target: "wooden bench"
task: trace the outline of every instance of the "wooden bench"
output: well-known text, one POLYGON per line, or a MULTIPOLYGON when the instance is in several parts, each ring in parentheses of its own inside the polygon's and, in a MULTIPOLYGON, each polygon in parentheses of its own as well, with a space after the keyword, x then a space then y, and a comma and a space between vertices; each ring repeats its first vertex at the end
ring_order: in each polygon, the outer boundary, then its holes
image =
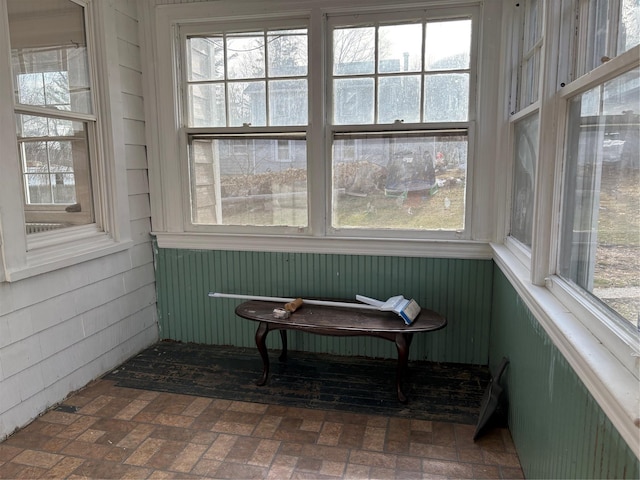
POLYGON ((258 300, 250 300, 239 305, 235 311, 238 316, 259 322, 255 336, 256 344, 263 362, 263 374, 257 385, 264 385, 267 381, 269 370, 269 360, 266 344, 267 334, 273 330, 279 330, 282 342, 282 352, 279 358, 282 362, 287 360, 287 330, 298 330, 322 335, 339 336, 372 336, 395 342, 398 353, 396 372, 396 381, 397 395, 400 402, 407 403, 407 398, 402 389, 402 383, 408 363, 410 345, 414 334, 438 330, 446 326, 447 320, 437 313, 424 308, 411 325, 405 325, 402 319, 393 313, 374 310, 304 304, 288 318, 276 318, 273 314, 274 308, 282 307, 281 303, 258 300))

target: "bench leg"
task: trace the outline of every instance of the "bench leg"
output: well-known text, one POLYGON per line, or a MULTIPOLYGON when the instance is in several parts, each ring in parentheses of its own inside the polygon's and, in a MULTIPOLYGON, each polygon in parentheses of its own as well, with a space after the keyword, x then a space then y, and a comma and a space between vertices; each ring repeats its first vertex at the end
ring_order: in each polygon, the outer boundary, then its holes
POLYGON ((280 333, 282 344, 282 350, 281 354, 279 358, 280 361, 285 362, 287 361, 287 331, 283 329, 281 331, 280 329, 280 333))
POLYGON ((398 400, 402 403, 407 403, 408 399, 402 390, 402 385, 407 367, 408 364, 409 350, 412 338, 412 334, 406 335, 402 333, 397 333, 395 339, 398 355, 396 378, 396 383, 398 400))
POLYGON ((258 387, 266 384, 269 372, 269 359, 267 350, 266 345, 266 337, 269 330, 267 322, 260 322, 257 330, 255 335, 255 339, 257 347, 262 359, 263 363, 263 373, 261 379, 257 383, 258 387))

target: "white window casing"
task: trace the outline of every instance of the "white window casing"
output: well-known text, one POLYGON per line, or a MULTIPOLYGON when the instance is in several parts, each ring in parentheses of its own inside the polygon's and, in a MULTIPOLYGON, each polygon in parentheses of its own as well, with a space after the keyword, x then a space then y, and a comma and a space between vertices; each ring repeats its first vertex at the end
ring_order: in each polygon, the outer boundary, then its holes
MULTIPOLYGON (((92 158, 92 192, 96 221, 92 224, 26 235, 22 188, 20 184, 21 173, 16 138, 12 75, 10 69, 0 71, 0 98, 4 99, 0 107, 0 143, 4 144, 3 174, 0 178, 0 236, 2 254, 0 280, 15 281, 126 249, 131 245, 122 117, 119 95, 120 89, 114 12, 108 2, 75 1, 85 8, 85 19, 90 68, 90 74, 93 79, 93 99, 96 128, 90 128, 89 142, 92 158)), ((0 40, 0 62, 11 66, 9 33, 6 1, 0 2, 0 20, 4 26, 0 40)))
MULTIPOLYGON (((492 61, 483 45, 499 44, 499 32, 485 28, 489 16, 501 10, 493 6, 481 8, 472 2, 449 2, 423 1, 420 6, 434 11, 443 18, 466 12, 474 18, 474 45, 480 45, 476 51, 472 49, 472 77, 470 83, 470 117, 468 123, 469 158, 467 176, 465 231, 461 231, 361 230, 333 231, 327 227, 330 214, 331 186, 330 170, 323 162, 330 162, 331 136, 327 127, 317 128, 328 117, 325 82, 330 81, 326 63, 327 53, 326 37, 328 16, 376 12, 391 15, 390 6, 378 0, 358 1, 346 8, 337 1, 325 2, 283 0, 266 6, 260 2, 165 5, 146 11, 151 28, 145 34, 146 41, 152 44, 156 58, 152 78, 145 79, 148 90, 155 93, 156 102, 148 108, 148 114, 158 117, 157 128, 149 130, 150 150, 157 150, 159 161, 150 166, 150 175, 153 225, 160 246, 224 249, 264 249, 274 251, 322 251, 340 253, 374 253, 445 256, 453 254, 462 258, 488 258, 489 250, 485 241, 491 239, 491 220, 495 210, 479 207, 493 201, 493 193, 484 183, 493 181, 491 173, 495 143, 480 144, 477 129, 488 135, 494 130, 492 122, 477 123, 477 118, 485 111, 495 115, 495 93, 479 99, 476 94, 477 83, 491 85, 492 61), (187 133, 194 133, 195 129, 181 127, 182 98, 178 86, 182 77, 179 47, 184 32, 196 32, 210 22, 271 21, 297 19, 307 19, 309 31, 309 128, 305 127, 308 151, 314 150, 307 165, 309 205, 309 220, 307 229, 295 229, 192 225, 190 217, 188 163, 186 156, 187 133), (478 57, 487 58, 487 63, 478 62, 478 57)), ((415 2, 393 5, 393 15, 416 8, 415 2)))

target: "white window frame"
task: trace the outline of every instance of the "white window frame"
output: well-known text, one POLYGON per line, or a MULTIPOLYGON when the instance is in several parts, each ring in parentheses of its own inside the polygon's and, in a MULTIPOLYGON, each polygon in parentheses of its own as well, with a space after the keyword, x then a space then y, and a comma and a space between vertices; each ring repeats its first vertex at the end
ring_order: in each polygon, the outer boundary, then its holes
MULTIPOLYGON (((464 232, 421 232, 403 231, 394 237, 385 237, 383 232, 367 232, 361 235, 351 231, 339 234, 330 231, 327 219, 330 206, 330 170, 318 161, 310 161, 307 167, 309 198, 325 200, 309 202, 309 229, 290 232, 271 232, 263 228, 247 229, 193 228, 185 202, 189 189, 184 169, 187 164, 185 138, 179 123, 180 107, 176 92, 181 73, 176 62, 180 25, 198 24, 221 19, 250 21, 254 19, 309 18, 309 68, 313 73, 309 77, 310 124, 324 123, 327 107, 325 86, 327 53, 323 38, 326 33, 326 14, 339 13, 394 12, 419 8, 433 8, 445 15, 447 10, 439 0, 403 1, 390 5, 382 0, 356 0, 347 7, 339 0, 275 0, 268 4, 254 0, 245 2, 224 1, 147 7, 146 14, 149 22, 145 37, 155 52, 154 74, 150 75, 145 86, 156 100, 154 104, 146 104, 150 127, 150 158, 159 160, 150 165, 153 233, 161 247, 346 253, 471 258, 490 258, 491 254, 487 242, 493 238, 494 198, 491 186, 493 179, 492 161, 495 157, 495 144, 481 144, 476 141, 480 134, 495 135, 495 124, 491 122, 476 123, 476 118, 469 118, 469 151, 474 160, 469 162, 467 174, 467 206, 464 232)), ((460 14, 461 6, 476 12, 474 28, 478 39, 482 39, 477 55, 487 62, 478 62, 477 79, 471 79, 472 90, 479 84, 491 85, 500 61, 492 54, 491 46, 499 43, 500 32, 488 27, 491 15, 499 14, 500 6, 493 3, 481 7, 481 2, 454 0, 446 5, 460 14)), ((328 122, 324 129, 310 128, 307 136, 308 148, 329 162, 328 122)), ((471 91, 476 117, 493 118, 497 95, 492 89, 491 93, 480 99, 471 91)))
POLYGON ((2 253, 0 260, 0 281, 16 281, 127 249, 132 245, 130 227, 121 103, 119 97, 121 89, 116 75, 106 75, 108 71, 118 69, 118 53, 115 13, 109 3, 92 0, 72 0, 85 8, 85 19, 91 76, 94 80, 93 104, 97 121, 94 138, 90 143, 92 158, 93 197, 96 223, 29 235, 25 233, 24 197, 21 182, 21 172, 16 134, 13 80, 11 70, 10 43, 6 0, 0 0, 0 65, 6 65, 0 72, 0 142, 4 147, 2 167, 4 173, 0 178, 0 238, 2 253))
MULTIPOLYGON (((575 29, 575 10, 571 0, 558 1, 546 0, 544 17, 545 38, 542 53, 539 102, 525 108, 512 116, 510 98, 506 95, 501 101, 503 115, 501 132, 499 137, 503 151, 510 153, 500 159, 506 173, 498 177, 507 207, 501 210, 499 227, 503 229, 503 244, 493 244, 494 259, 555 345, 566 359, 634 452, 640 451, 640 438, 636 424, 640 402, 640 391, 637 387, 640 375, 640 338, 626 328, 622 328, 598 302, 575 288, 568 282, 556 275, 559 246, 563 181, 564 145, 567 127, 568 101, 576 95, 604 82, 640 63, 640 47, 635 47, 575 80, 569 68, 573 59, 566 57, 576 42, 570 35, 575 29), (512 160, 512 122, 529 114, 539 108, 540 116, 539 156, 536 176, 532 246, 530 252, 514 239, 508 238, 510 211, 511 185, 509 164, 512 160)), ((513 85, 509 67, 512 58, 508 49, 503 53, 502 80, 505 92, 513 85)), ((505 13, 502 26, 508 29, 512 21, 511 16, 505 13)), ((504 12, 513 7, 514 0, 503 0, 504 12)))

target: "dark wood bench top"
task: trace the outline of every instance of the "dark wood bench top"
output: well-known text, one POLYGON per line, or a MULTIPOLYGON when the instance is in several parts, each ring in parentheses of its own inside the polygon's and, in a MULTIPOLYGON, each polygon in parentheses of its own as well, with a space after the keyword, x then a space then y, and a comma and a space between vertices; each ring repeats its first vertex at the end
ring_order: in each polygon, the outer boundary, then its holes
POLYGON ((416 333, 437 330, 446 326, 447 322, 445 318, 432 310, 422 309, 419 315, 410 325, 406 325, 401 317, 392 312, 383 312, 376 310, 314 305, 304 304, 287 319, 274 318, 273 313, 274 308, 282 307, 282 303, 251 300, 240 304, 236 309, 236 314, 247 319, 273 324, 272 330, 276 324, 289 329, 297 329, 312 332, 317 329, 319 334, 332 335, 358 335, 384 333, 416 333))

